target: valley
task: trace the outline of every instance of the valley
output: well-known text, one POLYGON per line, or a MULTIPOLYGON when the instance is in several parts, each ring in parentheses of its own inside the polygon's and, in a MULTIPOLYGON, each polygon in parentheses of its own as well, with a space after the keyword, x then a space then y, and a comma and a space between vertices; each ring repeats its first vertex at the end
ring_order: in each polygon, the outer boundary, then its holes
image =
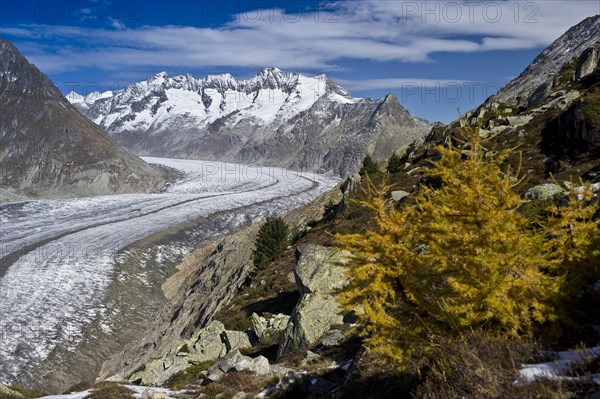
MULTIPOLYGON (((105 196, 64 200, 44 200, 4 205, 0 209, 0 240, 2 263, 0 286, 0 317, 2 321, 3 343, 0 349, 0 382, 6 383, 25 380, 36 381, 33 370, 52 355, 60 365, 65 355, 57 356, 57 352, 82 351, 90 337, 97 337, 100 332, 113 339, 120 328, 119 321, 130 320, 119 313, 131 312, 145 314, 149 317, 161 302, 160 284, 168 275, 168 259, 186 252, 191 245, 250 224, 271 215, 279 215, 310 201, 336 184, 338 179, 316 174, 299 173, 277 168, 266 168, 211 162, 145 158, 147 162, 175 168, 184 173, 161 193, 105 196), (143 262, 127 262, 128 252, 123 249, 149 236, 189 221, 195 221, 193 229, 187 229, 189 237, 169 242, 153 253, 154 259, 147 259, 143 262), (125 280, 138 295, 134 305, 116 301, 108 295, 118 282, 117 277, 125 280), (127 264, 146 265, 129 274, 125 269, 127 264), (99 331, 82 333, 83 327, 94 325, 99 331), (154 287, 154 290, 133 289, 136 284, 140 287, 154 287)), ((53 365, 44 364, 46 372, 53 372, 53 365)))

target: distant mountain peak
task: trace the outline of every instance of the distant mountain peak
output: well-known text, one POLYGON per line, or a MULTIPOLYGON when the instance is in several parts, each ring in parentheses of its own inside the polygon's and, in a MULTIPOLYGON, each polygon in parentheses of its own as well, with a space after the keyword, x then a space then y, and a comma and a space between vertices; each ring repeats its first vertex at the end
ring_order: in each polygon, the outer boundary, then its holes
POLYGON ((68 98, 87 116, 106 129, 122 144, 138 154, 264 164, 324 172, 330 171, 342 175, 355 172, 367 151, 380 160, 388 157, 390 153, 429 133, 429 125, 408 113, 392 95, 378 100, 353 98, 347 90, 337 84, 326 75, 309 76, 270 67, 259 70, 252 78, 236 80, 230 73, 214 74, 201 78, 185 75, 169 77, 165 74, 158 74, 145 81, 129 85, 124 89, 110 94, 68 98))

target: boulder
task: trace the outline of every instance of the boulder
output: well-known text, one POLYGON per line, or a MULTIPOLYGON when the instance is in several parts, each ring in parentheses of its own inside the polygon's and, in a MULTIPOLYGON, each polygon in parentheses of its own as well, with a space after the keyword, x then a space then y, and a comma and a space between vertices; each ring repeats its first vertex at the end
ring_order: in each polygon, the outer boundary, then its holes
POLYGON ((398 202, 410 195, 411 194, 407 192, 402 190, 398 190, 400 191, 392 191, 391 193, 391 197, 393 201, 398 202))
POLYGON ((168 395, 166 393, 157 391, 150 389, 146 389, 141 395, 140 399, 168 399, 168 395))
POLYGON ((210 323, 202 329, 190 339, 179 344, 176 348, 160 359, 156 359, 146 364, 145 369, 135 373, 128 379, 132 382, 138 382, 144 385, 153 386, 158 386, 164 384, 170 377, 179 372, 186 369, 192 364, 196 364, 214 361, 226 355, 228 351, 228 347, 225 336, 230 340, 228 344, 247 346, 242 336, 245 335, 249 345, 247 334, 234 331, 226 331, 222 323, 215 320, 210 323))
POLYGON ((198 335, 190 340, 196 342, 189 342, 190 352, 187 359, 191 362, 200 363, 209 361, 213 361, 222 357, 227 353, 227 347, 222 339, 222 335, 225 331, 225 326, 220 322, 215 320, 199 331, 198 335))
POLYGON ((353 257, 349 252, 315 245, 303 245, 298 248, 298 259, 295 270, 297 285, 302 295, 291 316, 282 338, 278 351, 278 357, 295 350, 309 347, 318 342, 321 337, 335 325, 343 324, 342 310, 331 292, 344 286, 347 282, 344 265, 353 257))
POLYGON ((255 358, 251 358, 243 355, 238 350, 234 350, 211 366, 207 371, 207 378, 212 381, 218 381, 226 375, 229 371, 234 370, 240 371, 247 370, 259 375, 265 375, 271 372, 268 360, 263 356, 259 356, 255 358))
POLYGON ((332 347, 340 345, 345 339, 346 338, 343 332, 342 332, 338 330, 333 330, 325 333, 321 339, 323 345, 327 347, 332 347))
POLYGON ((343 323, 343 319, 342 310, 335 298, 329 295, 317 294, 305 294, 299 302, 292 315, 289 323, 283 335, 281 344, 278 350, 278 357, 298 349, 309 347, 318 342, 321 337, 335 325, 339 325, 343 323))
POLYGON ((248 333, 239 331, 225 330, 222 334, 222 339, 226 346, 227 352, 237 349, 243 350, 253 348, 248 333))
POLYGON ((279 382, 276 386, 276 391, 284 393, 289 392, 302 393, 306 393, 310 384, 310 378, 306 372, 296 372, 290 369, 279 382))
POLYGON ((347 264, 353 255, 346 251, 341 251, 335 248, 330 248, 312 244, 306 244, 298 247, 298 260, 295 269, 296 282, 301 294, 309 294, 321 292, 326 292, 342 288, 347 282, 345 275, 345 269, 342 265, 347 264))
POLYGON ((150 362, 146 364, 144 370, 136 373, 131 376, 130 379, 131 382, 138 383, 144 385, 155 385, 160 384, 165 370, 163 361, 162 359, 158 359, 150 362))
POLYGON ((528 114, 524 114, 526 115, 509 116, 507 117, 509 124, 513 127, 518 127, 523 126, 529 123, 533 118, 533 116, 528 114))
POLYGON ((266 337, 275 337, 280 335, 285 329, 288 323, 290 316, 282 314, 278 314, 268 319, 257 314, 253 313, 251 317, 252 319, 253 329, 258 339, 261 340, 266 337))
POLYGON ((553 199, 558 195, 564 195, 566 192, 559 186, 555 184, 551 183, 548 183, 535 186, 526 191, 524 197, 529 200, 540 200, 544 201, 553 199))

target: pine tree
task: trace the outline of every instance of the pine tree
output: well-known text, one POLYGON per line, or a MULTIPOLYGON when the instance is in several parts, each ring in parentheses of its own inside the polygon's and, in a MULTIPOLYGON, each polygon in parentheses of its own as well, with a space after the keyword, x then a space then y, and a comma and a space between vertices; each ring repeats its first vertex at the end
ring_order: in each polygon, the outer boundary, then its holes
MULTIPOLYGON (((553 258, 548 253, 548 231, 536 230, 519 210, 523 202, 516 190, 521 181, 519 170, 513 171, 505 166, 510 150, 494 154, 486 149, 477 128, 463 125, 461 129, 462 139, 437 148, 441 158, 426 173, 429 180, 441 183, 437 190, 423 185, 415 196, 416 206, 400 210, 386 206, 385 189, 378 191, 369 183, 370 200, 364 204, 374 212, 377 228, 363 234, 337 235, 338 243, 357 257, 348 272, 352 282, 338 296, 345 309, 355 311, 365 333, 367 347, 383 355, 396 364, 404 365, 414 351, 428 352, 441 337, 478 327, 492 328, 508 335, 530 334, 536 324, 556 320, 555 301, 566 280, 564 272, 549 273, 563 257, 558 247, 565 248, 563 235, 555 235, 553 258)), ((582 244, 571 234, 573 247, 581 248, 582 244)), ((586 235, 592 234, 593 226, 586 226, 586 235)), ((564 230, 565 219, 559 216, 564 230)), ((571 256, 579 256, 576 250, 571 256)))
POLYGON ((372 175, 379 172, 379 170, 378 166, 374 161, 370 155, 366 155, 363 160, 362 166, 359 172, 359 175, 362 176, 368 175, 372 175))
POLYGON ((254 273, 262 270, 282 254, 289 242, 289 227, 282 218, 268 218, 259 230, 255 244, 255 249, 253 253, 253 260, 255 269, 254 273))
POLYGON ((400 156, 399 156, 395 153, 393 153, 390 157, 388 161, 387 169, 386 169, 389 174, 392 174, 400 172, 402 168, 402 160, 400 156))

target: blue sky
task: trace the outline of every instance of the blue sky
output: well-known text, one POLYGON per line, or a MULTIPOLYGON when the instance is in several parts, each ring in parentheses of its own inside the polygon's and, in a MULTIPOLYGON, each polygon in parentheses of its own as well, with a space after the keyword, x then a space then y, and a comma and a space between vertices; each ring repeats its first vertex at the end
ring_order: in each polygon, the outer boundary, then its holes
POLYGON ((397 0, 325 2, 321 1, 153 0, 1 0, 0 5, 0 35, 14 42, 26 56, 53 80, 65 94, 72 89, 82 94, 121 88, 130 82, 143 80, 160 71, 166 71, 171 75, 190 73, 199 77, 209 74, 229 72, 237 78, 248 78, 264 67, 273 66, 310 75, 326 73, 356 96, 378 98, 392 91, 415 116, 447 122, 457 118, 457 107, 464 111, 473 108, 519 73, 549 44, 572 26, 589 16, 600 14, 600 0, 403 1, 397 0))

